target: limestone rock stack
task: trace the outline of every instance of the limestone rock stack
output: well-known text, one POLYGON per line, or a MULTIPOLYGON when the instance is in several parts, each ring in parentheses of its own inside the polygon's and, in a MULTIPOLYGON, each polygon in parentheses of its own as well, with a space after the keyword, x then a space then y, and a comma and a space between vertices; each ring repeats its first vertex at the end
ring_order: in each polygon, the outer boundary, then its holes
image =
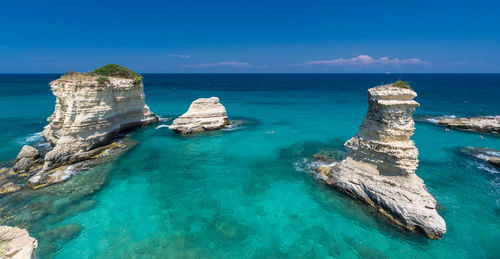
POLYGON ((413 100, 417 94, 409 88, 390 85, 385 85, 368 89, 369 108, 361 126, 358 134, 345 143, 347 151, 345 159, 329 168, 323 168, 319 171, 327 183, 372 205, 395 222, 411 230, 420 229, 430 238, 436 239, 441 237, 446 231, 446 223, 436 210, 436 199, 427 191, 423 180, 415 174, 418 164, 418 151, 410 137, 413 135, 414 125, 412 114, 419 104, 413 100))
POLYGON ((187 112, 182 115, 178 118, 174 120, 172 124, 169 128, 174 131, 184 134, 188 134, 224 128, 230 123, 224 106, 219 102, 219 98, 215 97, 209 98, 200 98, 192 102, 187 112))
POLYGON ((32 259, 36 258, 36 249, 38 245, 37 240, 30 236, 26 230, 15 227, 0 226, 0 258, 25 259, 32 259))
POLYGON ((49 124, 45 128, 42 134, 46 140, 50 142, 54 148, 46 154, 44 168, 51 168, 58 165, 67 164, 83 160, 93 155, 96 148, 110 143, 117 134, 127 130, 158 121, 158 117, 153 114, 145 103, 145 98, 142 81, 137 81, 133 79, 113 77, 108 77, 103 80, 96 76, 75 76, 67 78, 63 77, 50 83, 51 89, 56 98, 55 112, 48 118, 49 124))
POLYGON ((121 145, 112 142, 118 134, 141 126, 157 122, 159 118, 153 114, 145 103, 145 97, 143 89, 142 76, 126 68, 116 65, 110 64, 88 73, 68 72, 60 78, 50 83, 51 89, 56 98, 54 113, 47 119, 49 123, 43 130, 42 135, 54 147, 43 157, 43 168, 28 180, 28 187, 38 188, 67 179, 71 173, 70 165, 80 161, 101 157, 107 149, 115 149, 121 145))

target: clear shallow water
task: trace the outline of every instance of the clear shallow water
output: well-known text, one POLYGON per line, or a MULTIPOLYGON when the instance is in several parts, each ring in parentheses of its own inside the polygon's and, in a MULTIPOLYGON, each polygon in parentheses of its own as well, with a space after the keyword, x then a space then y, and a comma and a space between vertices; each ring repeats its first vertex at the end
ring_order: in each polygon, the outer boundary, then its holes
MULTIPOLYGON (((124 141, 135 144, 120 157, 75 175, 67 182, 35 191, 24 191, 0 198, 1 214, 0 223, 25 226, 40 242, 39 257, 44 258, 158 258, 171 257, 196 258, 303 257, 322 258, 326 257, 417 258, 439 257, 444 258, 499 257, 500 223, 500 172, 474 157, 461 154, 457 149, 467 146, 500 149, 500 137, 453 131, 449 132, 429 123, 417 122, 414 139, 419 150, 421 163, 417 172, 440 204, 439 211, 447 222, 448 232, 440 241, 428 240, 423 235, 403 231, 389 224, 370 208, 335 191, 310 175, 307 169, 310 157, 319 152, 342 156, 344 142, 356 133, 367 108, 366 89, 401 78, 410 82, 421 105, 414 116, 437 115, 500 115, 500 75, 286 75, 171 75, 145 74, 146 100, 152 111, 165 119, 161 122, 128 135, 124 141), (226 107, 230 118, 244 123, 232 130, 186 137, 176 135, 160 125, 169 125, 170 119, 186 111, 191 101, 198 97, 218 96, 226 107)), ((59 75, 0 75, 1 135, 0 161, 11 161, 24 143, 34 144, 42 140, 36 133, 41 131, 53 109, 54 100, 47 84, 59 75)))

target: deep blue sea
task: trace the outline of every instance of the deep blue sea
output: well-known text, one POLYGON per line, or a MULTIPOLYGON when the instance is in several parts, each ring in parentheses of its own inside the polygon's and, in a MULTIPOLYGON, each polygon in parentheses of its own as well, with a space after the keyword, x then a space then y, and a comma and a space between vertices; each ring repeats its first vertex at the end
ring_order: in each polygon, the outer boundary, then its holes
MULTIPOLYGON (((500 172, 476 157, 463 154, 459 150, 464 147, 485 147, 500 150, 500 137, 445 129, 425 121, 426 116, 454 115, 459 116, 500 115, 500 74, 144 74, 146 101, 152 111, 161 117, 162 121, 125 136, 123 140, 132 147, 120 156, 76 174, 66 182, 37 190, 24 190, 0 198, 0 224, 24 226, 39 241, 38 258, 329 258, 500 258, 500 172), (407 80, 418 94, 417 100, 421 105, 413 116, 418 120, 413 138, 419 150, 420 165, 417 172, 439 203, 438 210, 447 223, 448 233, 440 240, 430 240, 418 233, 412 233, 395 227, 368 206, 332 189, 311 174, 311 156, 316 153, 329 153, 341 159, 344 151, 343 143, 357 133, 368 107, 366 92, 368 88, 398 80, 407 80), (232 120, 242 122, 239 126, 226 130, 184 137, 173 133, 166 127, 174 117, 183 114, 195 98, 218 96, 232 120)), ((60 74, 0 74, 0 168, 9 166, 23 145, 46 146, 40 134, 54 108, 55 100, 48 85, 50 81, 59 78, 60 74)))

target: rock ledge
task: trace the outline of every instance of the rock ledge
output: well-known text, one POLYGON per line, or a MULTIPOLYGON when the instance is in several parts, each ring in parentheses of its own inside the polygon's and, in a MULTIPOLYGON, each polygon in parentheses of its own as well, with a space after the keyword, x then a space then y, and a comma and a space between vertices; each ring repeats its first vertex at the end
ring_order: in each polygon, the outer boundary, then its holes
POLYGON ((500 116, 487 116, 483 117, 469 117, 463 118, 447 117, 439 119, 437 122, 438 125, 448 126, 449 127, 464 130, 479 132, 495 134, 500 134, 500 116))

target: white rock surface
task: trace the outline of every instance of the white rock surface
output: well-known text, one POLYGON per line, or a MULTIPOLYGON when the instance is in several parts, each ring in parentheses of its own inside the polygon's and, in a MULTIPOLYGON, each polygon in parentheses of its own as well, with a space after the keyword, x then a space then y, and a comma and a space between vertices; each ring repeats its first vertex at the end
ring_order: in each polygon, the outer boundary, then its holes
POLYGON ((345 159, 330 168, 321 168, 317 170, 325 181, 341 190, 374 206, 382 213, 398 224, 412 230, 419 228, 430 238, 437 239, 446 233, 446 224, 443 218, 436 212, 436 199, 427 191, 423 180, 415 174, 418 164, 418 151, 410 137, 413 135, 414 125, 412 114, 419 104, 412 99, 417 95, 412 89, 393 87, 391 84, 372 88, 368 90, 369 104, 368 112, 363 121, 358 134, 345 143, 347 151, 345 159))
POLYGON ((219 98, 215 97, 209 98, 200 98, 192 102, 187 112, 178 118, 174 120, 172 124, 169 128, 174 131, 184 134, 188 134, 224 128, 230 123, 224 106, 219 102, 219 98))
POLYGON ((36 249, 38 245, 37 240, 30 236, 26 230, 15 227, 4 226, 0 226, 0 258, 23 259, 36 259, 36 249))
POLYGON ((96 148, 110 143, 118 133, 137 127, 159 121, 158 117, 153 114, 145 103, 145 98, 142 82, 136 82, 131 79, 109 77, 109 82, 99 83, 97 77, 87 76, 71 78, 62 77, 50 83, 53 94, 57 97, 54 113, 48 118, 49 124, 45 128, 42 134, 54 148, 46 154, 44 168, 47 169, 84 160, 93 154, 92 150, 96 148))
POLYGON ((438 120, 437 124, 463 130, 466 130, 480 132, 496 134, 500 134, 500 116, 490 116, 486 117, 477 117, 457 118, 453 118, 449 117, 440 119, 438 120))

